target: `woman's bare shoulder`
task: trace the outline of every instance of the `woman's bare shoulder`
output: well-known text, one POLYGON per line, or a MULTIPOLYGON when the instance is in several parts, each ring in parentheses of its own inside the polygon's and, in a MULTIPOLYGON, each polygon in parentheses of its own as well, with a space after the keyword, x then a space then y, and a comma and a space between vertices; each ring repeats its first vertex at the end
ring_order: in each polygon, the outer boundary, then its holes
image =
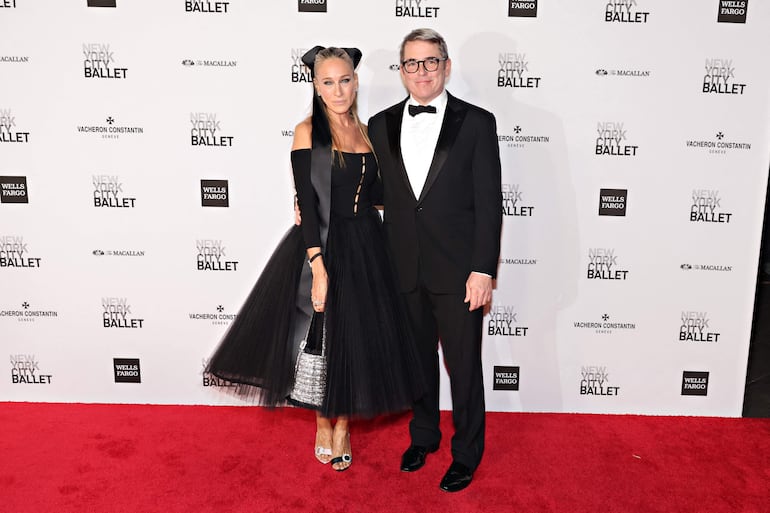
POLYGON ((292 150, 305 149, 311 148, 312 144, 312 127, 311 118, 308 117, 296 126, 294 132, 294 136, 292 150))

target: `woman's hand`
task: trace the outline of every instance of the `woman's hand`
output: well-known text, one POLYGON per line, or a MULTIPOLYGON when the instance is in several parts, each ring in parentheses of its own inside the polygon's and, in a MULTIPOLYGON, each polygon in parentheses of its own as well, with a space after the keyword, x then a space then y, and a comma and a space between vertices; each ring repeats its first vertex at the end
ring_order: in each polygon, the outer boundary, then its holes
POLYGON ((313 259, 313 260, 310 264, 312 271, 312 277, 311 298, 313 310, 316 312, 324 312, 325 308, 328 286, 328 277, 323 260, 323 256, 320 256, 313 259))

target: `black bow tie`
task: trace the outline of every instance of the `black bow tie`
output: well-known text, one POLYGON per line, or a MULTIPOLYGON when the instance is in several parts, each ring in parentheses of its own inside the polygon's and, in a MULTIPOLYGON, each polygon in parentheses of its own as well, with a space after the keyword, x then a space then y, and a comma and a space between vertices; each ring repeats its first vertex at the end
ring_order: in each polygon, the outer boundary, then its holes
POLYGON ((413 117, 421 113, 436 113, 437 111, 436 107, 430 105, 426 106, 418 105, 408 105, 408 109, 409 115, 413 117))

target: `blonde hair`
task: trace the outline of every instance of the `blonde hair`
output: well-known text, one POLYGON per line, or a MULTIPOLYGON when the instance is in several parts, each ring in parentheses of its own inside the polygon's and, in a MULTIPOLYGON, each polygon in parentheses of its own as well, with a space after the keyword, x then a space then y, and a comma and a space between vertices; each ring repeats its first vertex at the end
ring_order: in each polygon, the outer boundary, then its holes
MULTIPOLYGON (((354 70, 354 65, 353 61, 346 51, 337 47, 329 47, 317 52, 315 58, 314 69, 318 69, 319 64, 329 59, 336 58, 343 60, 354 70)), ((361 134, 369 149, 373 151, 373 147, 366 130, 358 115, 357 100, 357 91, 349 112, 351 117, 355 122, 361 134)), ((333 127, 329 123, 329 127, 331 131, 332 149, 339 161, 344 167, 344 160, 339 145, 339 139, 333 127)), ((319 101, 323 109, 323 113, 327 120, 329 119, 328 110, 323 101, 319 101)))

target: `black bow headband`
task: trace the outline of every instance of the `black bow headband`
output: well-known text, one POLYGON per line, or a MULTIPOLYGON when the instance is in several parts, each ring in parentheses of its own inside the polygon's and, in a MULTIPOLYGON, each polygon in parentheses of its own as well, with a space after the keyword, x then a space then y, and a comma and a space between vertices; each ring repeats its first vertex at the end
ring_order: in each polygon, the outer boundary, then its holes
MULTIPOLYGON (((311 76, 314 76, 314 69, 315 59, 318 52, 327 48, 317 45, 308 51, 302 56, 301 61, 311 70, 311 76)), ((362 52, 356 48, 339 48, 346 52, 353 62, 353 68, 355 69, 361 60, 362 52)))

